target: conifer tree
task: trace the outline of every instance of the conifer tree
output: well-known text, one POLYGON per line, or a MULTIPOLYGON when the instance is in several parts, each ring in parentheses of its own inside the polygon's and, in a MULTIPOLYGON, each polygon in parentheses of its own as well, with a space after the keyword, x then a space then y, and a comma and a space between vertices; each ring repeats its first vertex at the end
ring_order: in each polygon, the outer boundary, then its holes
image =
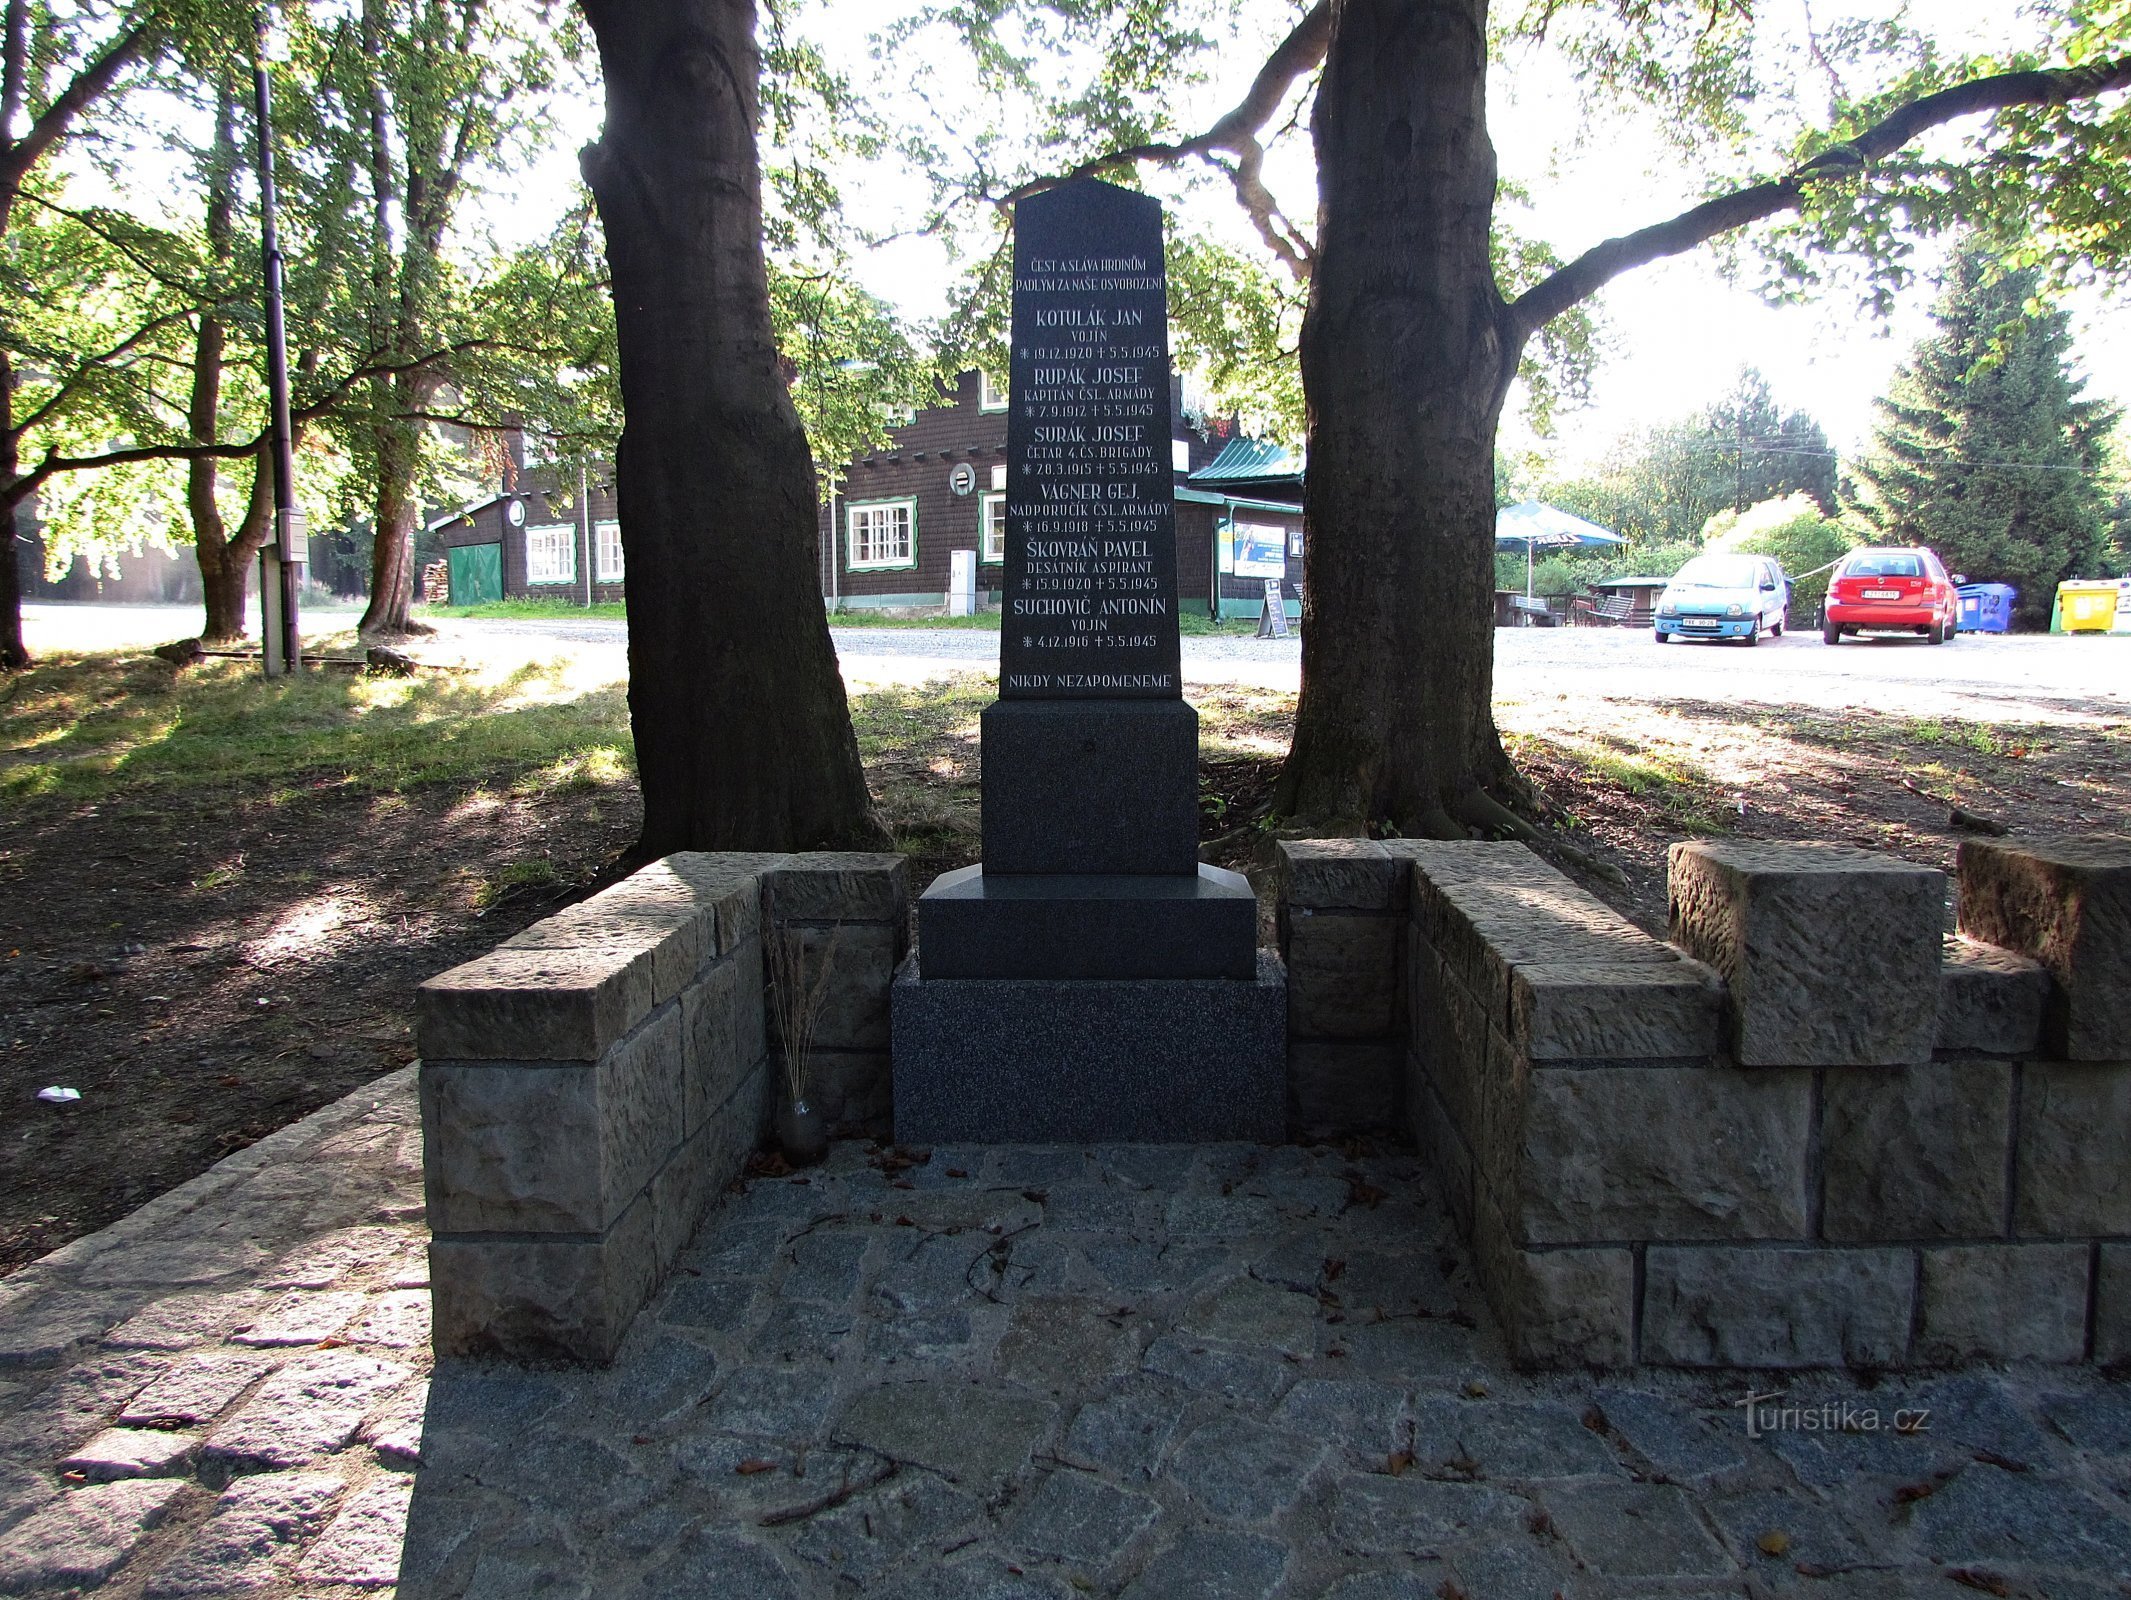
POLYGON ((1939 329, 1918 346, 1881 401, 1874 450, 1857 471, 1873 492, 1860 507, 1884 539, 1927 545, 1972 582, 2008 582, 2019 589, 2018 614, 2028 624, 2047 621, 2056 584, 2067 577, 2098 574, 2105 557, 2109 526, 2107 493, 2100 475, 2117 412, 2100 402, 2080 398, 2081 381, 2072 368, 2069 320, 2063 310, 2038 305, 2039 275, 2034 269, 2005 269, 1992 251, 1972 243, 1955 255, 1935 317, 1939 329))

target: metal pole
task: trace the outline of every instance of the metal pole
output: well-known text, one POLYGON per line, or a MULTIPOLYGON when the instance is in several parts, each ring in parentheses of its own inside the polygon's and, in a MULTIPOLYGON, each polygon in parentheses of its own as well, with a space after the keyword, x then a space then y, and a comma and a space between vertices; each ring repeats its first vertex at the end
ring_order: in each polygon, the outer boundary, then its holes
POLYGON ((295 673, 303 669, 298 603, 306 555, 303 517, 294 502, 294 457, 284 311, 284 265, 279 241, 272 141, 268 6, 261 6, 255 17, 254 80, 260 196, 274 507, 273 538, 262 550, 261 588, 263 661, 268 677, 295 673))

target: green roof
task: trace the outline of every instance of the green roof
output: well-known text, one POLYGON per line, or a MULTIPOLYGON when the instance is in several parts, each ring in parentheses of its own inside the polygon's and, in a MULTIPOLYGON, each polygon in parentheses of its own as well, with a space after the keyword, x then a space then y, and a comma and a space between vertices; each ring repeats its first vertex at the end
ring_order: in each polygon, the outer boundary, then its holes
POLYGON ((1280 479, 1299 480, 1303 471, 1302 461, 1284 447, 1275 443, 1238 437, 1228 441, 1212 462, 1189 475, 1192 482, 1237 482, 1280 479))

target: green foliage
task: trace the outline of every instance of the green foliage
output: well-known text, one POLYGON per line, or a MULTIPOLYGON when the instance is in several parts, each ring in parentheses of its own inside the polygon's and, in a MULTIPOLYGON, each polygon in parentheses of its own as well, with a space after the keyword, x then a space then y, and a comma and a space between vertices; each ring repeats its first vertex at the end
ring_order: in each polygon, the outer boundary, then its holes
POLYGON ((2058 581, 2101 571, 2108 552, 2111 507, 2101 477, 2117 412, 2079 396, 2081 382, 2072 371, 2068 317, 2040 300, 2041 275, 2036 268, 2004 269, 1989 249, 1973 245, 1955 257, 1935 318, 1939 331, 1919 344, 1881 402, 1873 455, 1857 465, 1869 493, 1858 508, 1881 541, 1927 545, 1970 580, 2011 583, 2019 589, 2018 611, 2029 624, 2046 620, 2058 581))
POLYGON ((1825 599, 1830 573, 1824 569, 1867 540, 1867 529, 1855 516, 1829 517, 1809 494, 1801 492, 1750 507, 1744 512, 1723 511, 1714 516, 1705 531, 1707 548, 1777 557, 1790 580, 1793 614, 1802 621, 1818 609, 1825 599))
POLYGON ((1516 475, 1530 494, 1642 543, 1698 544, 1709 517, 1791 494, 1806 493, 1826 512, 1835 510, 1835 458, 1820 424, 1804 411, 1782 409, 1761 374, 1750 368, 1743 370, 1729 395, 1686 419, 1622 438, 1594 472, 1570 478, 1538 468, 1516 475))

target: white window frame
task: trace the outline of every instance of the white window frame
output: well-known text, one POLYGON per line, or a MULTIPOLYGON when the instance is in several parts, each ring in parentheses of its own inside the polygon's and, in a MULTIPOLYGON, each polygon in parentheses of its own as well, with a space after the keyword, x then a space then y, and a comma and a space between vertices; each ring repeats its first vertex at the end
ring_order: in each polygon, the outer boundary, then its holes
POLYGON ((1005 555, 1005 509, 1006 495, 1002 490, 980 493, 978 506, 979 512, 979 565, 998 565, 1003 563, 1005 555), (997 530, 996 541, 993 535, 995 519, 997 530))
POLYGON ((1304 554, 1304 529, 1299 524, 1288 531, 1288 555, 1290 559, 1301 559, 1304 554))
POLYGON ((1190 441, 1186 439, 1172 438, 1172 471, 1188 473, 1190 469, 1190 441))
POLYGON ((578 528, 573 522, 551 524, 529 525, 525 528, 526 578, 527 585, 559 585, 575 583, 577 575, 577 552, 578 528))
POLYGON ((917 548, 918 502, 915 497, 846 502, 846 571, 914 570, 918 565, 917 548), (859 554, 859 524, 864 514, 888 513, 900 509, 907 514, 907 552, 897 556, 861 558, 859 554))
POLYGON ((1008 389, 998 385, 990 373, 980 369, 978 407, 981 412, 1000 412, 1008 410, 1010 405, 1010 395, 1008 389))
POLYGON ((625 553, 622 545, 618 520, 603 520, 594 522, 594 561, 595 581, 603 583, 618 583, 625 580, 625 553))

